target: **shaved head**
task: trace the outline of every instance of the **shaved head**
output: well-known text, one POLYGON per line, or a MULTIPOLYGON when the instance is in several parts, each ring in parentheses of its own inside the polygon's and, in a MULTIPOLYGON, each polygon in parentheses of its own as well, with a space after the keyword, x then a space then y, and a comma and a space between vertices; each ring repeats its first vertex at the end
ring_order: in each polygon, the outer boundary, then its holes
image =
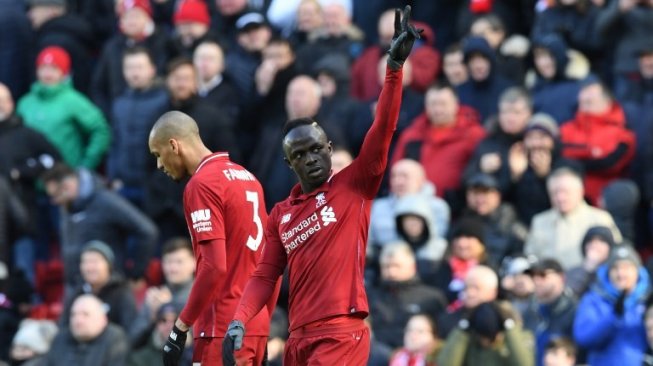
POLYGON ((157 168, 163 171, 175 181, 179 181, 192 174, 202 158, 211 153, 204 145, 200 137, 199 130, 197 123, 188 115, 178 111, 172 111, 164 114, 159 118, 152 128, 150 133, 148 142, 150 153, 157 158, 157 168))
POLYGON ((170 139, 185 140, 191 137, 199 138, 199 129, 196 122, 189 116, 183 112, 175 111, 171 111, 162 115, 153 126, 150 135, 150 141, 165 141, 170 139))

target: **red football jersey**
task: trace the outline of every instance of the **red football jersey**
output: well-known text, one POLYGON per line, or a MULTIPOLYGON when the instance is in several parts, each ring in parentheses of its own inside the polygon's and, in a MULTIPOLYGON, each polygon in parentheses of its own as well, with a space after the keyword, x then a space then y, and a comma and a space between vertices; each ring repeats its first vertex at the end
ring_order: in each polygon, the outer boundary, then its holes
POLYGON ((389 71, 386 75, 386 81, 378 103, 376 118, 367 134, 359 155, 351 165, 332 177, 313 192, 303 194, 299 185, 295 186, 287 199, 275 205, 270 215, 265 235, 267 244, 257 270, 247 288, 235 317, 240 320, 247 320, 263 305, 276 280, 288 265, 290 291, 289 296, 289 318, 291 331, 312 322, 338 315, 353 314, 368 315, 368 307, 364 284, 364 271, 371 202, 377 192, 385 170, 390 141, 396 126, 401 100, 401 71, 389 71))
MULTIPOLYGON (((261 185, 251 172, 230 161, 227 153, 215 153, 204 158, 189 181, 184 191, 184 210, 199 271, 202 266, 210 268, 219 268, 226 265, 226 273, 222 276, 213 276, 209 278, 197 276, 186 305, 180 316, 181 320, 187 324, 192 324, 195 337, 223 337, 232 318, 247 282, 254 271, 262 250, 264 241, 264 229, 267 221, 267 217, 261 185), (207 257, 218 263, 204 263, 207 257), (225 248, 217 248, 220 243, 224 243, 225 248), (211 287, 218 289, 212 292, 211 287), (221 256, 216 253, 226 253, 221 256)), ((266 306, 247 324, 247 334, 253 336, 268 336, 270 317, 266 306)))

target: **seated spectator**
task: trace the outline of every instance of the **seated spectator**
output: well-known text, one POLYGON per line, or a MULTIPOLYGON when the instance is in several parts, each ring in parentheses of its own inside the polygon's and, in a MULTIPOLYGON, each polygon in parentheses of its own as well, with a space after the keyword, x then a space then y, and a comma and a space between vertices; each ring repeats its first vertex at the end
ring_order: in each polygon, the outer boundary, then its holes
POLYGON ((464 56, 462 48, 460 44, 453 44, 446 49, 443 56, 442 75, 441 79, 445 81, 448 84, 455 88, 464 83, 468 80, 468 73, 464 61, 464 56))
POLYGON ((121 327, 126 332, 130 329, 136 316, 136 303, 131 289, 122 277, 113 271, 115 260, 114 253, 108 245, 100 241, 90 241, 84 248, 81 254, 80 269, 82 280, 82 285, 78 286, 67 296, 61 321, 66 325, 71 315, 71 305, 76 298, 84 294, 92 294, 102 301, 107 309, 106 315, 109 321, 121 327))
POLYGON ((389 181, 390 193, 388 197, 377 198, 372 203, 369 236, 370 248, 376 252, 377 248, 387 243, 399 240, 395 219, 397 202, 403 197, 411 195, 420 195, 425 202, 430 206, 431 216, 436 231, 432 234, 443 238, 449 228, 450 212, 449 207, 443 199, 435 196, 435 186, 426 179, 426 174, 422 165, 413 159, 403 159, 391 164, 389 181))
POLYGON ((644 304, 650 289, 650 282, 648 274, 642 266, 639 256, 629 245, 614 246, 607 264, 598 268, 596 284, 583 296, 577 309, 573 332, 576 343, 587 351, 587 361, 591 366, 626 365, 641 365, 647 347, 644 323, 644 304))
POLYGON ((510 204, 502 201, 502 195, 499 190, 499 184, 494 176, 479 172, 471 176, 466 183, 466 207, 461 217, 469 217, 478 219, 482 222, 483 240, 488 256, 488 263, 495 267, 499 266, 505 257, 517 255, 522 253, 525 240, 528 234, 528 230, 518 219, 515 208, 510 204))
POLYGON ((10 272, 5 264, 0 261, 0 359, 8 359, 12 340, 19 327, 20 322, 30 314, 34 300, 34 292, 31 285, 21 271, 10 272))
POLYGON ((550 340, 547 345, 544 356, 544 366, 575 366, 576 362, 577 350, 575 345, 571 339, 563 337, 550 340))
POLYGON ((588 205, 583 199, 583 187, 582 180, 578 173, 564 166, 552 172, 547 179, 547 188, 553 208, 535 215, 532 221, 529 235, 525 247, 525 253, 534 255, 539 258, 548 257, 558 260, 566 271, 582 263, 582 255, 581 246, 583 237, 590 227, 599 225, 609 227, 616 241, 620 242, 622 237, 611 216, 605 211, 588 205))
POLYGON ((637 221, 638 209, 640 205, 640 192, 638 187, 632 180, 626 179, 618 179, 613 181, 603 188, 598 201, 598 206, 608 212, 613 218, 617 227, 623 236, 622 243, 635 244, 636 230, 635 226, 637 221))
POLYGON ((381 274, 381 284, 368 290, 370 309, 372 316, 372 326, 376 339, 393 348, 401 347, 401 341, 396 334, 401 334, 411 316, 420 313, 427 314, 435 319, 445 310, 446 300, 441 292, 422 283, 417 272, 415 257, 410 247, 403 242, 386 246, 382 250, 380 258, 381 274))
POLYGON ((437 319, 438 333, 442 339, 446 338, 449 334, 456 326, 461 319, 469 317, 474 308, 482 303, 496 300, 498 295, 498 278, 493 269, 483 265, 478 265, 469 270, 464 279, 462 294, 461 298, 462 306, 455 310, 443 314, 437 319))
POLYGON ((470 77, 467 81, 456 88, 461 103, 470 106, 479 112, 481 121, 484 121, 498 112, 498 101, 501 93, 514 84, 504 78, 497 70, 496 56, 494 51, 484 37, 472 36, 466 39, 463 44, 464 59, 470 77))
POLYGON ((114 98, 121 94, 127 86, 122 74, 122 54, 127 47, 140 46, 147 48, 151 53, 158 73, 163 73, 167 57, 167 35, 164 30, 156 26, 153 19, 153 11, 149 0, 117 0, 114 8, 118 17, 119 24, 118 31, 109 40, 105 42, 94 71, 91 87, 91 95, 93 100, 105 114, 109 115, 109 109, 114 98))
POLYGON ((510 151, 523 140, 523 136, 532 114, 532 102, 526 90, 514 86, 504 91, 499 98, 499 111, 496 117, 489 120, 486 126, 488 134, 477 146, 472 157, 466 167, 464 176, 466 180, 476 173, 485 173, 495 177, 499 185, 499 191, 506 198, 512 187, 511 174, 509 161, 510 151))
POLYGON ((523 330, 514 312, 507 303, 484 302, 474 308, 468 318, 462 319, 454 330, 448 336, 437 358, 437 366, 474 366, 478 365, 525 366, 535 365, 533 361, 532 336, 528 331, 523 330))
MULTIPOLYGON (((371 99, 376 99, 381 89, 378 83, 378 78, 374 71, 377 64, 389 47, 393 36, 394 9, 390 9, 383 12, 378 19, 379 44, 370 46, 364 50, 351 67, 352 81, 352 96, 361 101, 367 101, 371 99)), ((430 26, 420 22, 416 27, 424 29, 419 42, 411 53, 410 62, 414 64, 413 76, 410 82, 410 87, 420 93, 425 92, 431 83, 437 79, 440 71, 440 53, 434 48, 435 36, 430 26)))
POLYGON ((623 103, 629 102, 643 106, 649 106, 653 105, 653 41, 650 39, 644 39, 637 47, 636 56, 637 54, 638 71, 620 83, 615 84, 615 95, 618 100, 623 103))
POLYGON ((576 300, 573 293, 565 286, 564 272, 561 266, 557 261, 550 259, 543 259, 532 267, 530 271, 533 276, 535 301, 533 308, 525 313, 524 322, 530 326, 529 330, 534 334, 536 345, 536 360, 535 364, 539 366, 543 365, 546 346, 551 339, 562 336, 571 337, 576 307, 576 300))
POLYGON ((596 205, 603 188, 612 181, 621 177, 625 177, 628 165, 634 157, 635 149, 635 136, 626 126, 626 119, 622 108, 610 95, 605 86, 596 81, 589 81, 582 87, 578 96, 578 102, 579 106, 575 118, 565 123, 560 130, 561 140, 563 144, 563 155, 568 158, 577 160, 584 166, 586 173, 584 180, 585 186, 585 192, 592 204, 596 205))
POLYGON ((106 164, 107 176, 111 183, 111 187, 138 207, 142 207, 145 186, 148 173, 153 169, 147 149, 143 148, 147 143, 150 130, 160 115, 166 111, 169 103, 167 91, 156 79, 156 66, 148 50, 142 47, 126 48, 123 57, 122 69, 127 85, 125 91, 116 97, 111 106, 111 125, 114 138, 108 155, 106 164))
POLYGON ((123 365, 129 352, 127 338, 124 332, 119 326, 109 323, 106 313, 106 308, 100 299, 90 294, 86 294, 79 297, 73 302, 69 324, 60 331, 55 338, 49 351, 45 357, 43 365, 48 366, 104 366, 123 365))
POLYGON ((436 366, 435 359, 442 346, 442 341, 437 336, 437 331, 436 326, 433 320, 430 316, 422 314, 417 314, 410 317, 405 328, 402 347, 394 353, 389 362, 389 366, 410 366, 415 365, 432 366, 436 366))
POLYGON ((533 110, 538 113, 545 113, 551 116, 559 125, 573 118, 577 109, 577 99, 580 88, 580 82, 568 76, 566 70, 570 61, 567 51, 567 46, 562 38, 555 34, 548 34, 534 40, 533 47, 534 70, 536 74, 534 84, 531 90, 533 98, 533 110))
POLYGON ((447 241, 443 237, 439 236, 432 213, 431 207, 421 194, 414 194, 402 197, 396 202, 395 211, 396 229, 399 236, 402 240, 409 244, 416 256, 418 263, 418 272, 424 268, 431 268, 438 265, 436 263, 442 260, 447 246, 447 241))
POLYGON ((525 75, 526 58, 528 54, 530 43, 528 39, 522 35, 518 34, 509 34, 504 23, 499 16, 493 13, 488 13, 477 16, 472 23, 469 31, 470 35, 485 38, 496 55, 496 65, 498 73, 509 80, 513 83, 519 85, 523 84, 525 75))
POLYGON ((54 46, 43 49, 36 60, 37 70, 37 80, 32 86, 31 91, 19 100, 16 111, 23 119, 26 125, 40 132, 57 148, 65 162, 74 167, 82 166, 94 170, 101 162, 109 146, 111 138, 110 129, 101 111, 89 100, 73 88, 68 77, 71 71, 70 66, 70 58, 67 52, 60 47, 54 46))
MULTIPOLYGON (((504 261, 505 269, 501 278, 501 289, 507 299, 515 310, 520 314, 523 320, 526 312, 530 310, 535 300, 534 295, 535 285, 530 270, 535 259, 522 256, 515 257, 507 257, 504 261)), ((528 329, 533 329, 526 320, 523 326, 528 329)))
MULTIPOLYGON (((174 325, 174 323, 180 312, 179 306, 172 303, 167 303, 160 306, 154 314, 154 325, 148 329, 149 338, 146 344, 131 350, 128 357, 126 366, 147 366, 159 364, 163 356, 163 348, 174 325)), ((180 363, 184 365, 190 365, 192 362, 192 347, 190 347, 193 337, 186 338, 186 346, 180 358, 180 363)))
POLYGON ((174 13, 173 18, 174 29, 172 35, 169 40, 169 50, 168 59, 174 59, 181 56, 186 57, 192 57, 195 50, 198 45, 205 40, 215 40, 217 37, 210 28, 210 16, 208 6, 204 0, 185 0, 180 2, 174 13))
POLYGON ((477 265, 487 263, 487 253, 484 241, 483 223, 477 218, 462 218, 451 227, 449 235, 449 246, 442 261, 436 267, 426 268, 422 271, 425 283, 434 286, 439 289, 445 294, 450 305, 449 309, 454 310, 459 308, 464 305, 464 300, 460 296, 465 287, 465 279, 469 271, 477 265))
MULTIPOLYGON (((324 20, 321 3, 317 0, 301 0, 297 6, 296 11, 296 23, 294 28, 288 38, 295 49, 299 48, 310 41, 319 34, 324 26, 324 20)), ((272 3, 282 4, 282 1, 277 1, 272 3)))
POLYGON ((578 169, 575 163, 562 157, 558 125, 549 115, 538 113, 531 117, 525 132, 523 144, 517 144, 510 150, 508 162, 510 166, 511 176, 514 185, 510 200, 515 204, 521 221, 527 225, 531 224, 533 216, 551 207, 546 185, 547 177, 558 167, 567 166, 578 169))
POLYGON ((332 167, 332 173, 336 174, 346 167, 350 165, 353 160, 351 153, 345 148, 336 146, 333 150, 331 157, 332 167))
POLYGON ((60 242, 66 284, 69 288, 75 286, 79 279, 79 260, 82 247, 91 240, 99 240, 109 245, 116 256, 113 269, 117 272, 128 275, 132 279, 142 279, 146 268, 153 254, 158 232, 154 223, 134 206, 117 194, 105 188, 97 176, 85 169, 74 170, 66 165, 60 164, 45 172, 42 178, 47 193, 54 204, 60 207, 59 223, 62 228, 60 242), (128 239, 133 238, 133 253, 128 253, 128 239), (129 267, 127 261, 128 254, 133 258, 133 266, 129 267))
POLYGON ((193 63, 197 71, 198 81, 198 89, 197 93, 199 97, 220 110, 229 120, 229 124, 235 126, 238 122, 240 110, 239 106, 238 93, 232 80, 224 74, 225 69, 224 52, 222 48, 217 42, 210 40, 204 40, 195 49, 193 56, 193 63))
POLYGON ((583 258, 582 264, 568 270, 565 275, 567 285, 577 298, 581 298, 595 281, 597 269, 608 260, 610 252, 616 244, 609 228, 604 226, 595 226, 588 229, 582 241, 581 247, 583 258))
POLYGON ((425 170, 428 181, 437 187, 437 197, 455 196, 455 192, 459 189, 463 171, 479 141, 485 136, 485 132, 479 123, 478 115, 473 109, 460 105, 456 93, 451 86, 436 84, 428 89, 424 99, 425 111, 413 121, 409 127, 400 135, 392 159, 393 163, 405 158, 413 159, 421 163, 425 170))
POLYGON ((10 354, 10 359, 13 364, 19 364, 23 366, 39 366, 45 355, 50 349, 52 342, 58 331, 57 325, 53 321, 45 320, 24 319, 21 323, 13 339, 10 354))
POLYGON ((140 344, 154 323, 156 314, 161 306, 166 303, 171 302, 175 304, 185 304, 190 292, 194 277, 195 269, 195 259, 191 244, 188 239, 179 237, 168 240, 163 247, 161 257, 161 265, 165 281, 164 285, 150 287, 146 290, 144 301, 135 319, 127 330, 132 343, 132 345, 140 344))

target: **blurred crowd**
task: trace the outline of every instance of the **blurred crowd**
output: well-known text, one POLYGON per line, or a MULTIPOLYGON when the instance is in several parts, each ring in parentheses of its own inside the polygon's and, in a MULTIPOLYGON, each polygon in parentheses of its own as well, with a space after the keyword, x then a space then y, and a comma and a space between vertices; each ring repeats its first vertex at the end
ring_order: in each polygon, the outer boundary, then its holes
MULTIPOLYGON (((651 290, 653 216, 653 0, 0 0, 0 361, 10 365, 158 365, 162 348, 192 284, 195 263, 182 208, 183 182, 173 182, 158 169, 147 145, 149 131, 161 113, 179 109, 196 120, 203 140, 212 151, 226 151, 258 177, 264 187, 267 210, 287 196, 296 179, 283 160, 281 128, 288 119, 311 117, 320 123, 333 143, 333 173, 345 168, 356 155, 372 121, 385 72, 386 52, 393 36, 394 8, 412 5, 414 24, 423 31, 403 69, 404 85, 401 110, 384 183, 372 206, 366 273, 373 341, 369 364, 397 366, 546 365, 653 365, 653 301, 651 290)), ((287 335, 287 291, 284 286, 273 320, 268 348, 270 364, 279 365, 287 335)))

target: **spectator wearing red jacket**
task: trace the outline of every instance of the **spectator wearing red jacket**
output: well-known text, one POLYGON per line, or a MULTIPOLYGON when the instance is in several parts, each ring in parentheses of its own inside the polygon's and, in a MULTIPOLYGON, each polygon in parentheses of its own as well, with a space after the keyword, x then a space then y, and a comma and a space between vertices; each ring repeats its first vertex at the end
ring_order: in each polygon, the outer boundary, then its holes
POLYGON ((403 158, 410 158, 420 162, 424 166, 428 180, 437 187, 436 191, 438 196, 443 197, 449 192, 457 190, 460 186, 462 173, 480 140, 485 136, 485 132, 479 122, 478 114, 474 109, 460 104, 454 90, 449 85, 434 85, 427 90, 425 97, 425 111, 414 120, 411 124, 400 136, 392 159, 393 163, 403 158))
POLYGON ((580 161, 584 166, 586 173, 584 184, 586 195, 592 203, 596 203, 603 187, 615 179, 623 177, 627 167, 633 158, 636 144, 634 134, 626 128, 626 119, 622 108, 610 95, 608 90, 599 81, 590 81, 582 87, 578 97, 579 107, 574 119, 564 124, 561 128, 561 139, 563 143, 563 156, 580 161))
MULTIPOLYGON (((378 81, 377 66, 381 58, 389 47, 393 34, 394 10, 390 9, 384 12, 379 18, 378 23, 379 43, 366 48, 352 66, 351 71, 352 76, 351 91, 352 96, 361 101, 368 101, 377 98, 381 90, 381 86, 378 81)), ((421 35, 421 39, 416 43, 410 57, 413 67, 410 87, 416 91, 421 93, 425 92, 431 83, 436 80, 440 72, 440 54, 435 48, 435 33, 427 24, 419 22, 413 22, 416 27, 424 29, 421 35)))

